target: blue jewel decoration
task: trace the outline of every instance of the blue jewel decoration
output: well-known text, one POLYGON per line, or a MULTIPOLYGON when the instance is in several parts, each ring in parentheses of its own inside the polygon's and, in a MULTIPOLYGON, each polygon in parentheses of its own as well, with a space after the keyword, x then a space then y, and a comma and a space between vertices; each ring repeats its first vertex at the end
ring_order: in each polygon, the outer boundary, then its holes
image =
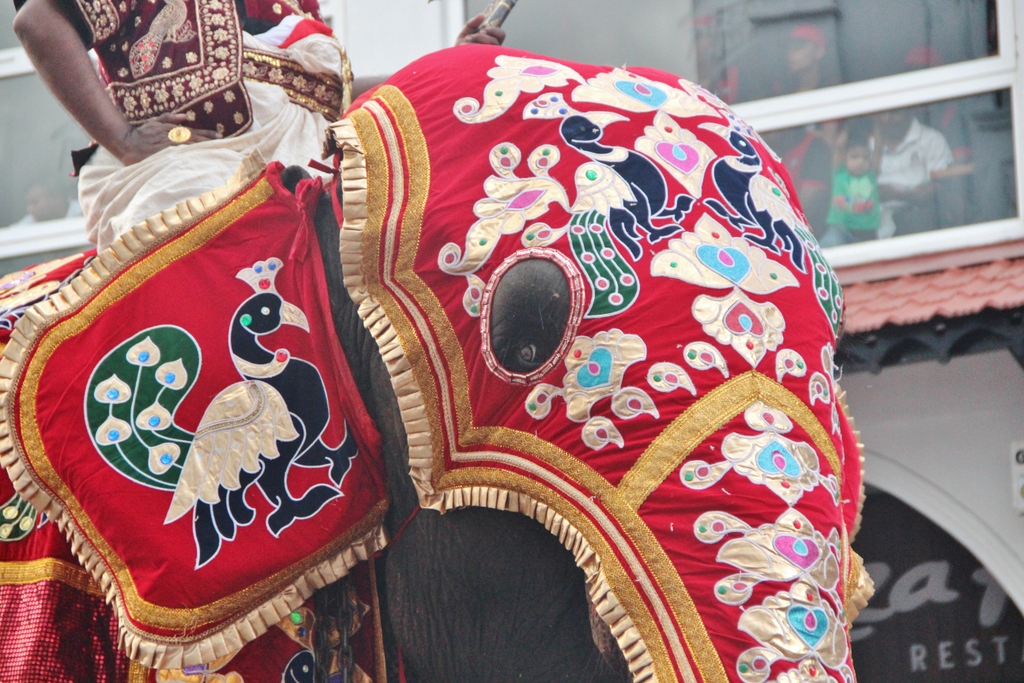
POLYGON ((116 442, 120 437, 120 432, 117 430, 111 430, 108 434, 108 439, 112 442, 116 442))
POLYGON ((668 95, 660 89, 651 87, 645 84, 628 81, 617 81, 615 84, 616 89, 627 96, 640 102, 652 108, 658 108, 668 101, 668 95))
POLYGON ((144 363, 149 361, 150 357, 150 353, 148 351, 144 351, 140 353, 138 357, 140 361, 144 363))
POLYGON ((176 373, 170 372, 165 375, 165 384, 173 384, 176 379, 176 373))
POLYGON ((706 266, 735 284, 740 282, 751 272, 751 265, 748 258, 741 252, 734 248, 724 248, 713 245, 700 245, 696 251, 697 258, 706 266))
POLYGON ((112 401, 116 400, 120 395, 119 391, 115 389, 110 389, 106 394, 107 398, 112 401))
POLYGON ((577 372, 577 380, 582 388, 588 389, 607 385, 610 381, 613 362, 612 354, 608 349, 598 348, 592 352, 588 361, 577 372))
POLYGON ((148 423, 151 427, 155 427, 159 425, 160 421, 160 420, 157 416, 153 416, 149 418, 148 423))
POLYGON ((257 274, 262 273, 263 269, 262 266, 258 265, 257 264, 254 269, 257 274))
POLYGON ((799 477, 802 472, 801 466, 786 446, 777 440, 773 440, 758 453, 756 460, 758 467, 767 474, 772 475, 782 474, 792 478, 799 477))
POLYGON ((274 263, 270 263, 268 266, 269 270, 273 271, 276 270, 276 264, 274 263))
POLYGON ((160 457, 160 461, 162 465, 168 466, 173 462, 173 458, 168 454, 165 454, 160 457))

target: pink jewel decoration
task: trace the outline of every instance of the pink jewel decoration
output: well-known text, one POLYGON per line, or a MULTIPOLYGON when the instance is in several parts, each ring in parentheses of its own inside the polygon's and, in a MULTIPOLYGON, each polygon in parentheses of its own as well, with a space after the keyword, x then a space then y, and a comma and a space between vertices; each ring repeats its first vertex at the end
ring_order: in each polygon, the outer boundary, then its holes
POLYGON ((814 565, 820 557, 820 550, 817 545, 790 535, 778 535, 773 541, 774 548, 795 565, 805 570, 814 565))
POLYGON ((288 360, 289 356, 288 352, 284 350, 280 350, 276 352, 275 357, 278 362, 284 362, 288 360))
POLYGON ((700 162, 700 157, 699 153, 693 146, 680 143, 674 143, 663 141, 656 144, 655 148, 655 152, 666 162, 677 169, 688 175, 694 171, 700 162))
POLYGON ((516 196, 508 205, 508 210, 524 210, 534 205, 545 192, 542 190, 533 189, 525 191, 516 196))
POLYGON ((269 279, 261 279, 258 283, 259 288, 265 290, 270 288, 271 284, 269 279))
POLYGON ((551 75, 557 72, 557 69, 550 67, 538 65, 534 65, 526 68, 521 71, 522 75, 536 76, 541 77, 551 75))

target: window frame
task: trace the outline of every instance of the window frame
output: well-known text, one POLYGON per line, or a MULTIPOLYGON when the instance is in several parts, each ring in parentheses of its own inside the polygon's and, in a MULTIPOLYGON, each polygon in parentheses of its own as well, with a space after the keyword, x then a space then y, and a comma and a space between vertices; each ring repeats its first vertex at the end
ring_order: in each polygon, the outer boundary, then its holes
POLYGON ((990 258, 990 252, 979 248, 1024 239, 1024 185, 1021 165, 1024 160, 1024 60, 1020 44, 1024 36, 1024 4, 1019 9, 1015 0, 996 0, 999 54, 974 60, 733 105, 733 109, 756 130, 762 133, 816 123, 1006 90, 1010 92, 1017 216, 1003 220, 945 228, 915 234, 823 249, 825 255, 834 268, 841 269, 888 262, 896 267, 881 271, 888 276, 914 272, 923 265, 908 262, 919 258, 943 254, 954 257, 943 259, 949 265, 966 265, 990 258))
MULTIPOLYGON (((6 226, 0 229, 0 260, 47 252, 77 248, 84 250, 91 246, 85 236, 85 217, 75 217, 27 224, 6 226)), ((34 75, 35 69, 23 48, 8 48, 0 50, 0 82, 9 79, 34 75)))
MULTIPOLYGON (((990 254, 981 247, 1024 239, 1024 173, 1020 167, 1024 160, 1024 49, 1024 5, 1018 8, 1016 0, 996 0, 999 55, 798 93, 737 104, 732 108, 758 131, 765 132, 999 91, 1008 89, 1011 99, 1017 217, 992 222, 953 227, 887 239, 828 248, 823 251, 834 267, 842 269, 886 262, 896 264, 922 256, 947 255, 946 262, 966 265, 990 254)), ((86 245, 84 238, 84 217, 31 224, 32 231, 12 233, 29 225, 6 229, 0 236, 0 258, 86 245)), ((0 80, 35 74, 35 69, 22 48, 0 49, 0 80)), ((466 19, 466 3, 462 0, 442 0, 443 25, 444 43, 452 42, 466 19)), ((343 42, 349 31, 347 5, 352 0, 323 0, 322 10, 343 42)))

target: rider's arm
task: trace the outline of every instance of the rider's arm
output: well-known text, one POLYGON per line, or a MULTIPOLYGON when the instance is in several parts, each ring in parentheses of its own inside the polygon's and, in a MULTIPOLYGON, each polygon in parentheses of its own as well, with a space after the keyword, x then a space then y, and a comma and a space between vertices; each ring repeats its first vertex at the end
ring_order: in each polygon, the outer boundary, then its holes
MULTIPOLYGON (((185 114, 167 114, 138 126, 131 126, 110 98, 89 57, 82 35, 87 32, 75 10, 60 0, 27 0, 15 17, 14 30, 43 81, 64 107, 92 138, 126 164, 135 163, 170 145, 167 135, 170 129, 186 121, 185 114)), ((197 141, 221 136, 211 131, 193 131, 192 140, 197 141)))

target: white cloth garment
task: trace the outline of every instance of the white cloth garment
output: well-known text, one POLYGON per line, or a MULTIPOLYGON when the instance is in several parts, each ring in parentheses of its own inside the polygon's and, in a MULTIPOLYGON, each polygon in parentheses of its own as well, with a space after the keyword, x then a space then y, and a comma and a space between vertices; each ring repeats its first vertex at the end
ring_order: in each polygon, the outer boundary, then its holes
POLYGON ((943 135, 938 130, 922 124, 914 118, 903 140, 894 149, 884 148, 878 180, 879 185, 890 185, 908 189, 912 189, 930 182, 932 172, 942 170, 952 165, 954 158, 948 143, 943 135))
MULTIPOLYGON (((105 149, 100 148, 82 170, 79 182, 79 197, 86 220, 86 237, 101 249, 138 223, 177 204, 226 184, 247 156, 257 149, 267 161, 279 161, 287 165, 306 165, 311 158, 319 158, 328 121, 321 115, 292 102, 281 87, 246 81, 253 121, 249 129, 236 137, 168 147, 137 163, 126 167, 105 149)), ((300 64, 307 72, 341 74, 343 49, 336 39, 321 35, 311 35, 282 50, 267 44, 248 34, 243 34, 244 47, 277 53, 300 64)))

